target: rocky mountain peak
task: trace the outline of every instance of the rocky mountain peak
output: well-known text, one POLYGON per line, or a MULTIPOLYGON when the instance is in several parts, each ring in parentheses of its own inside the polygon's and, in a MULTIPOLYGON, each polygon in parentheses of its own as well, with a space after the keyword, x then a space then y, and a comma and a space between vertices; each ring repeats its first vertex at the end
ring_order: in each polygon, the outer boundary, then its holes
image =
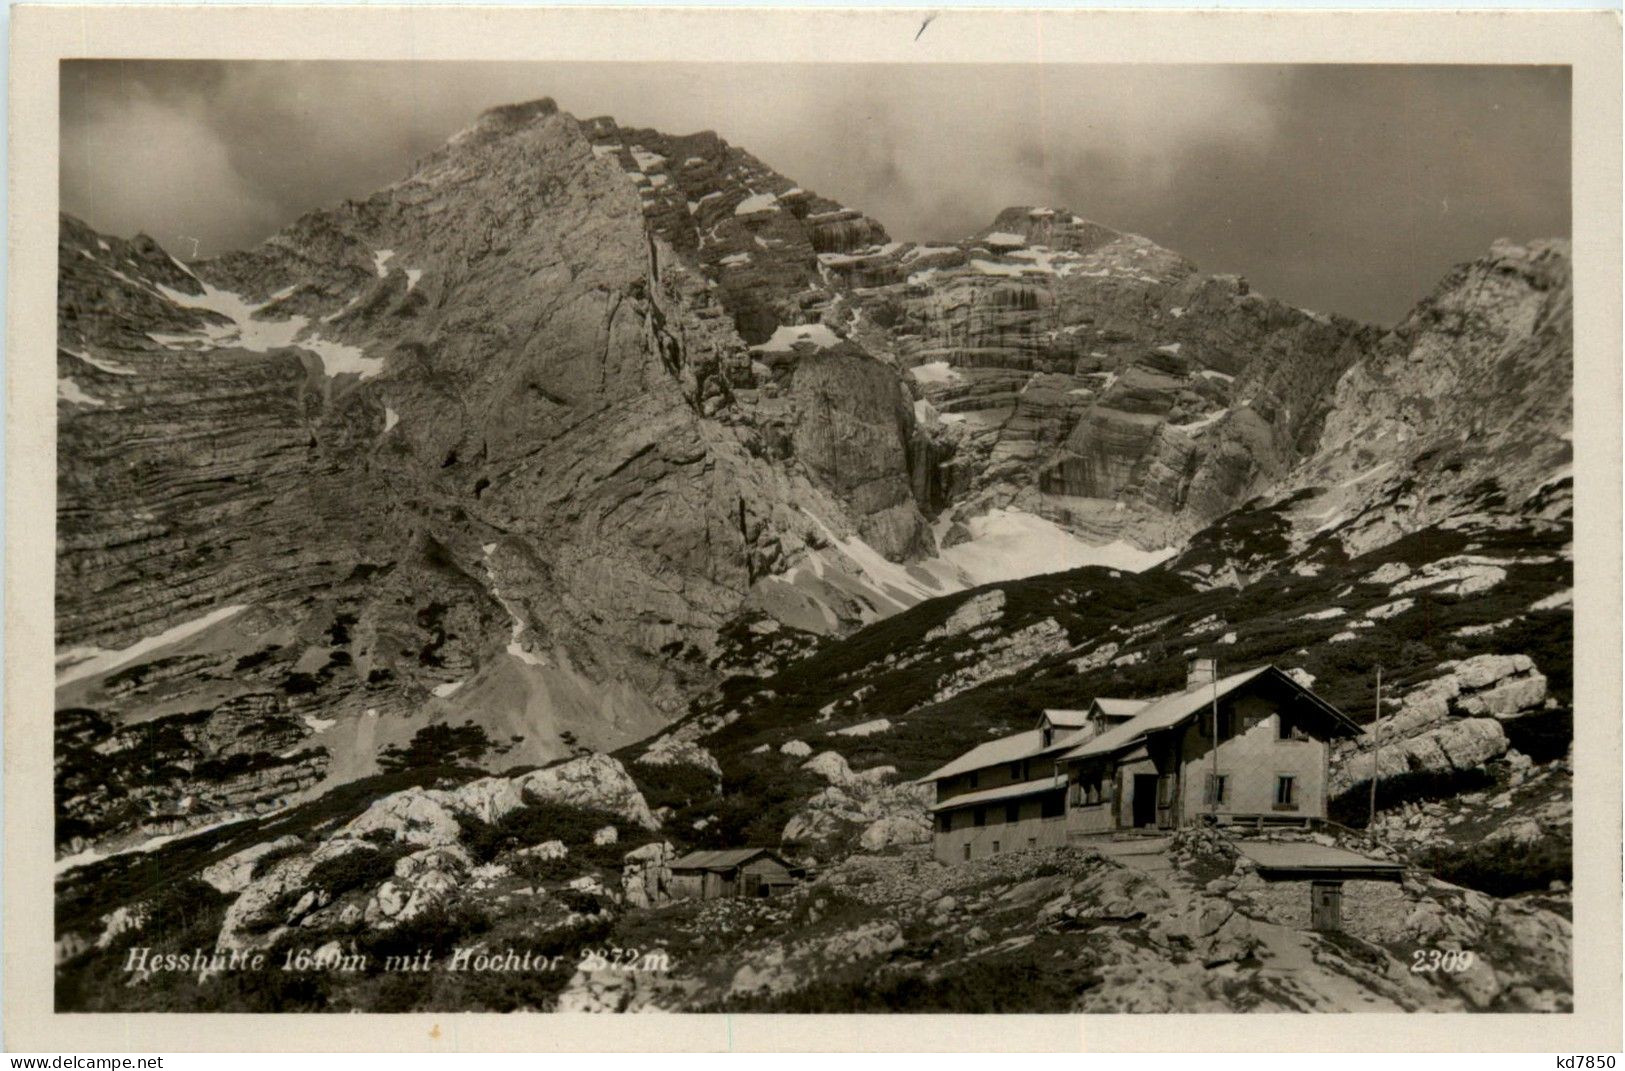
POLYGON ((1456 268, 1383 339, 1370 357, 1349 368, 1336 385, 1316 448, 1285 484, 1322 528, 1336 528, 1350 550, 1365 550, 1427 525, 1488 510, 1526 511, 1555 521, 1568 511, 1572 485, 1573 285, 1570 241, 1554 239, 1519 243, 1499 240, 1486 255, 1456 268))

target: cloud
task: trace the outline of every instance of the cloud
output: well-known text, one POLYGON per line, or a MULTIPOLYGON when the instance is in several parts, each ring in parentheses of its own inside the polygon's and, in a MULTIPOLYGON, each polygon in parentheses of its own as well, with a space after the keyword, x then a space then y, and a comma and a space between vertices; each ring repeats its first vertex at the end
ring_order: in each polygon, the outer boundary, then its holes
POLYGON ((229 148, 209 127, 199 109, 160 100, 143 93, 121 100, 116 108, 98 108, 62 127, 60 198, 65 209, 81 216, 98 229, 124 235, 146 231, 172 250, 188 255, 196 237, 209 236, 211 247, 221 244, 218 235, 268 234, 286 222, 280 205, 262 196, 232 162, 229 148))
POLYGON ((1009 204, 1046 204, 1143 234, 1215 271, 1244 273, 1260 290, 1312 307, 1393 323, 1456 262, 1481 254, 1496 237, 1530 238, 1568 233, 1568 74, 1561 68, 1169 66, 1131 65, 880 65, 245 62, 81 62, 63 64, 62 205, 100 228, 123 234, 145 229, 173 248, 179 234, 198 238, 204 254, 255 243, 307 211, 384 187, 486 107, 548 95, 582 119, 601 114, 678 134, 710 128, 802 185, 869 213, 902 239, 953 239, 978 230, 1009 204))

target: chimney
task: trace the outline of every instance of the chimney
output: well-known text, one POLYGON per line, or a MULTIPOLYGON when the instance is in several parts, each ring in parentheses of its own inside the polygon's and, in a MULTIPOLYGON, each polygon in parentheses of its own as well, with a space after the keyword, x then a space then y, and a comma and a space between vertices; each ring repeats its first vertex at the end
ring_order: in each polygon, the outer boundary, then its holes
POLYGON ((1187 673, 1186 692, 1200 687, 1212 684, 1216 679, 1216 660, 1209 658, 1193 658, 1188 662, 1187 673))

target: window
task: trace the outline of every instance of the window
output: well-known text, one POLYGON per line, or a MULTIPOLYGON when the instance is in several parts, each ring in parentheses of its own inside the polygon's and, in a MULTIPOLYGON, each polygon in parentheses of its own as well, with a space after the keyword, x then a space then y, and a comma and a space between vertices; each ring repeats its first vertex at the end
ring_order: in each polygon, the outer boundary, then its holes
POLYGON ((1042 746, 1046 748, 1050 746, 1053 740, 1054 730, 1050 727, 1044 727, 1041 731, 1042 746))
POLYGON ((1006 823, 1017 823, 1020 819, 1020 804, 1012 802, 1005 805, 1005 815, 1004 819, 1006 823))
POLYGON ((1284 775, 1279 775, 1276 780, 1275 807, 1281 809, 1295 809, 1297 805, 1296 786, 1296 776, 1284 775))
POLYGON ((969 861, 971 858, 971 847, 968 843, 963 846, 962 852, 964 860, 969 861))
POLYGON ((1023 762, 1015 762, 1010 764, 1009 771, 1009 776, 1011 781, 1021 781, 1026 779, 1023 762))
POLYGON ((1037 847, 1037 837, 1030 837, 1027 842, 1027 846, 1029 849, 1033 849, 1037 847))
POLYGON ((1206 785, 1204 802, 1208 804, 1221 804, 1227 802, 1227 775, 1221 775, 1208 774, 1206 778, 1206 785))
POLYGON ((1278 739, 1283 741, 1290 740, 1304 740, 1308 738, 1306 733, 1300 725, 1283 710, 1277 716, 1278 739))
POLYGON ((1000 843, 997 839, 992 842, 992 854, 996 855, 1000 853, 1001 847, 1000 843))
POLYGON ((1060 792, 1045 793, 1041 798, 1041 818, 1055 818, 1064 816, 1065 808, 1064 794, 1060 792))
POLYGON ((974 826, 978 827, 982 827, 986 825, 986 810, 983 806, 975 808, 973 818, 974 826))
POLYGON ((937 816, 937 827, 939 832, 945 833, 950 831, 952 818, 951 814, 945 813, 937 816))
POLYGON ((968 783, 970 788, 973 789, 977 788, 979 784, 979 771, 974 771, 968 774, 968 783))

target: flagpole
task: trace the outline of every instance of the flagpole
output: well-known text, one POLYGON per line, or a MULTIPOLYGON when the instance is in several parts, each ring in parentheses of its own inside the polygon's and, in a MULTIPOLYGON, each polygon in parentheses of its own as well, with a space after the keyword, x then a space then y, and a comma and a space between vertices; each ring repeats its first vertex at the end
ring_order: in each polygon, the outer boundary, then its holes
POLYGON ((1374 823, 1376 790, 1380 767, 1380 752, 1382 673, 1380 663, 1376 670, 1376 700, 1373 727, 1374 742, 1372 756, 1372 768, 1369 789, 1368 814, 1368 831, 1374 823))
POLYGON ((1216 828, 1217 824, 1216 814, 1218 801, 1218 766, 1219 730, 1217 680, 1217 658, 1210 661, 1210 686, 1212 698, 1211 708, 1212 724, 1212 742, 1210 783, 1208 793, 1209 801, 1210 825, 1216 828))

